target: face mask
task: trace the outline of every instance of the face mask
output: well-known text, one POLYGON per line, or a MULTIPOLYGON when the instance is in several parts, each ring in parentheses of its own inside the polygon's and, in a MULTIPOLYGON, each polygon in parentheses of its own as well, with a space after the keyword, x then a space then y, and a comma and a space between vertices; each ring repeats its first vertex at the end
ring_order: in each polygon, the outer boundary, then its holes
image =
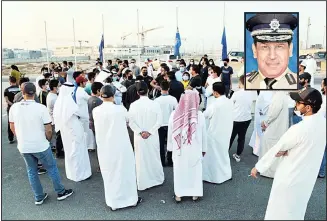
POLYGON ((302 117, 301 114, 301 112, 297 110, 294 111, 294 112, 298 117, 302 117))
POLYGON ((141 73, 144 75, 142 76, 147 76, 149 74, 146 72, 141 73))
POLYGON ((183 72, 185 71, 185 67, 180 67, 180 71, 183 72))
POLYGON ((192 61, 189 63, 192 65, 195 63, 192 61))
POLYGON ((209 62, 210 65, 213 65, 213 62, 209 62))
POLYGON ((305 84, 305 81, 301 81, 298 83, 302 86, 306 85, 305 84))
POLYGON ((136 65, 133 63, 131 63, 130 66, 132 68, 136 65))
POLYGON ((182 76, 182 77, 184 81, 188 81, 189 79, 190 78, 186 75, 182 76))
POLYGON ((111 78, 114 80, 112 81, 117 81, 119 79, 116 77, 111 78))
POLYGON ((224 63, 225 68, 227 65, 227 63, 224 63))
POLYGON ((131 74, 129 77, 128 75, 128 80, 132 80, 133 78, 133 76, 131 74))

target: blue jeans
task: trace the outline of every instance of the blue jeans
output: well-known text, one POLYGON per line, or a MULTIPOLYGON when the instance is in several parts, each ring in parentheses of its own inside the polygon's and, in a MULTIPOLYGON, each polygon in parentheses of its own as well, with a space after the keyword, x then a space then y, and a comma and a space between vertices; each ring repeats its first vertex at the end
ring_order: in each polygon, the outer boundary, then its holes
POLYGON ((289 127, 291 127, 293 123, 293 120, 294 108, 288 108, 289 110, 289 127))
POLYGON ((52 154, 51 148, 48 148, 48 149, 42 152, 36 153, 20 153, 23 157, 26 164, 27 172, 30 184, 32 188, 34 195, 36 201, 41 200, 43 199, 44 195, 43 189, 39 178, 38 171, 38 162, 42 163, 43 167, 47 170, 48 174, 52 181, 54 188, 57 193, 57 194, 61 194, 65 192, 65 189, 61 182, 60 176, 59 173, 56 162, 52 154))
POLYGON ((325 177, 326 173, 326 148, 324 154, 323 158, 319 172, 319 176, 321 177, 325 177))
POLYGON ((293 125, 294 125, 300 122, 301 120, 302 122, 302 118, 296 115, 293 115, 293 125))

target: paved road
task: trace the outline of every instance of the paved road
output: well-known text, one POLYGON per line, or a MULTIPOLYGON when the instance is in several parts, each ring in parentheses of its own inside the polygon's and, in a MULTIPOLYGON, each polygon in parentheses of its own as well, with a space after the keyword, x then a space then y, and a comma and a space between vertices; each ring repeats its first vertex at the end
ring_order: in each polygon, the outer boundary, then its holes
MULTIPOLYGON (((44 189, 50 196, 42 206, 35 206, 31 189, 28 181, 24 162, 17 149, 15 144, 9 144, 7 140, 7 116, 2 116, 2 219, 64 219, 68 220, 79 219, 140 219, 144 220, 181 219, 220 220, 238 219, 263 220, 272 183, 271 179, 261 177, 256 179, 247 176, 258 159, 252 155, 252 149, 247 145, 244 151, 241 162, 237 163, 231 159, 233 175, 233 180, 219 185, 204 183, 204 199, 197 203, 186 201, 180 204, 175 204, 172 199, 173 193, 173 175, 172 168, 164 168, 165 181, 162 186, 139 192, 144 200, 138 207, 119 210, 112 212, 105 204, 103 183, 101 174, 96 173, 96 161, 94 153, 90 153, 93 174, 91 179, 83 182, 77 183, 68 180, 65 175, 64 160, 60 159, 57 161, 63 184, 68 188, 72 188, 76 192, 73 196, 62 202, 57 202, 50 180, 46 174, 40 176, 44 189)), ((318 179, 309 202, 305 219, 310 220, 321 220, 326 219, 326 179, 318 179)), ((246 139, 246 144, 248 144, 253 128, 253 122, 249 128, 246 139)), ((231 151, 231 155, 236 149, 236 140, 231 151)))

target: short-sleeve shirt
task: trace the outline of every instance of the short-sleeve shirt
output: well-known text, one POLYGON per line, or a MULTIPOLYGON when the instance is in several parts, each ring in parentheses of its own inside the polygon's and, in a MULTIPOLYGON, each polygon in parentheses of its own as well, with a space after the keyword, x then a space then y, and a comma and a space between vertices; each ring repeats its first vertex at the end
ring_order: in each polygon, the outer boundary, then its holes
POLYGON ((163 75, 159 74, 156 78, 155 80, 160 87, 160 85, 164 80, 165 80, 163 75))
POLYGON ((152 87, 150 84, 152 82, 153 78, 151 76, 148 76, 144 77, 144 83, 145 81, 148 87, 148 91, 149 91, 153 88, 152 87))
POLYGON ((230 67, 225 68, 224 65, 221 69, 222 75, 222 81, 224 85, 230 85, 231 83, 231 76, 233 73, 233 68, 229 66, 230 67))
POLYGON ((46 99, 46 103, 48 110, 49 113, 52 121, 52 125, 54 124, 53 117, 53 111, 55 103, 57 99, 58 95, 50 92, 47 96, 46 99))
MULTIPOLYGON (((14 85, 10 86, 4 90, 4 97, 8 97, 8 99, 11 103, 15 103, 13 102, 14 100, 14 98, 17 93, 20 92, 20 88, 18 86, 14 85)), ((11 105, 8 104, 7 110, 9 110, 11 106, 11 105)))
POLYGON ((94 121, 92 112, 94 108, 102 104, 104 102, 101 99, 95 96, 91 96, 88 100, 88 104, 89 120, 89 128, 93 131, 95 131, 94 125, 94 121))
POLYGON ((42 152, 49 148, 49 142, 46 138, 44 125, 51 124, 51 118, 47 109, 43 104, 37 103, 33 100, 24 101, 26 100, 16 103, 10 108, 9 115, 9 122, 14 123, 17 140, 18 145, 17 146, 20 153, 37 153, 42 152))

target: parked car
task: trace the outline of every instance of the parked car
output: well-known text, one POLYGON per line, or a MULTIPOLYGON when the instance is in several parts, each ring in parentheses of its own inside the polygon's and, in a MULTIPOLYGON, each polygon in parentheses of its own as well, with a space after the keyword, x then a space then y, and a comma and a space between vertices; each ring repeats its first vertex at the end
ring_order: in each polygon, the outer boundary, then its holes
POLYGON ((231 51, 228 53, 228 57, 230 61, 235 62, 240 62, 242 58, 243 56, 244 58, 244 52, 240 51, 231 51))

